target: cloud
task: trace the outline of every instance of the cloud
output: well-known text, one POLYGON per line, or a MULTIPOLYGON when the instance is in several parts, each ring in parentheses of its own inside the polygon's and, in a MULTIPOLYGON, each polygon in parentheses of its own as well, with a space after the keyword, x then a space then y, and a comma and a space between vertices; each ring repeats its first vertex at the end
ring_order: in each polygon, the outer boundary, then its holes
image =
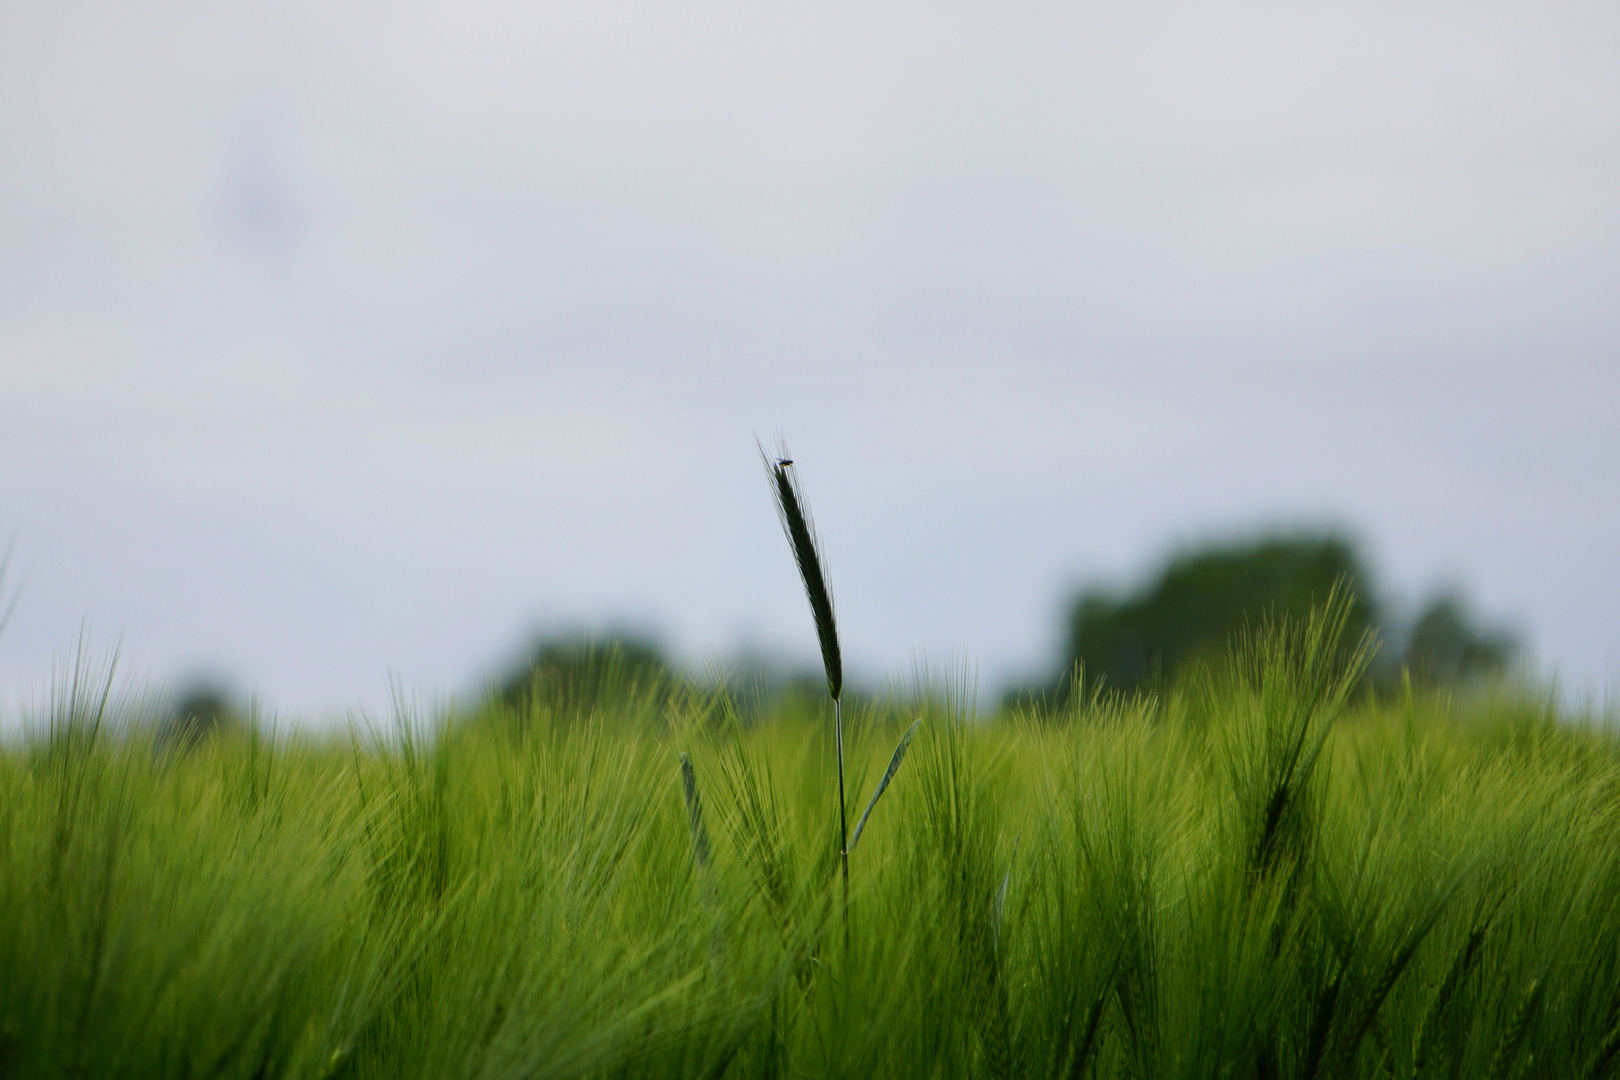
POLYGON ((729 647, 743 631, 795 643, 805 630, 748 454, 753 433, 785 429, 806 459, 855 655, 889 670, 917 649, 979 657, 991 680, 1045 648, 1054 589, 1082 574, 1132 572, 1172 537, 1264 519, 1326 513, 1360 522, 1401 582, 1461 574, 1533 631, 1548 659, 1601 681, 1614 652, 1612 546, 1620 268, 1620 21, 1610 5, 1027 6, 1015 12, 962 5, 290 4, 251 8, 75 3, 12 7, 0 20, 0 190, 0 453, 0 524, 43 561, 10 636, 12 682, 31 681, 84 615, 117 628, 161 670, 217 661, 304 705, 379 698, 386 667, 456 686, 537 618, 623 615, 661 623, 693 652, 729 647))

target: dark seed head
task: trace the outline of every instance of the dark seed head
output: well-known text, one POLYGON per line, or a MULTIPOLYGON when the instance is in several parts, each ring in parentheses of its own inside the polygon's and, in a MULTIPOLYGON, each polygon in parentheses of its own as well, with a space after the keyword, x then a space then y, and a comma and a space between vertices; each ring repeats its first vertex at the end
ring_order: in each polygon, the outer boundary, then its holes
POLYGON ((840 698, 842 682, 841 659, 833 601, 824 575, 818 540, 798 483, 797 471, 789 472, 792 461, 785 450, 773 461, 761 448, 761 456, 766 466, 781 522, 790 543, 807 595, 814 619, 831 697, 836 701, 840 698))

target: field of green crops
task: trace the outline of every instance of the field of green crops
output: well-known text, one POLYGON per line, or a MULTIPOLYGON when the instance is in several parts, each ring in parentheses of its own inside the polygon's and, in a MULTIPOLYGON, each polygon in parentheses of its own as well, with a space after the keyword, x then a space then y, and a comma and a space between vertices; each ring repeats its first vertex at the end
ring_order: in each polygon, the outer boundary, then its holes
POLYGON ((1620 746, 1610 734, 1560 715, 1530 691, 1398 695, 1376 703, 1351 690, 1355 664, 1321 621, 1251 639, 1225 669, 1186 679, 1163 699, 1092 698, 1058 715, 972 716, 968 696, 945 685, 844 711, 851 833, 908 725, 922 723, 841 873, 832 715, 745 715, 718 690, 626 691, 597 701, 543 693, 522 709, 410 718, 338 736, 238 734, 162 749, 81 674, 29 737, 0 747, 0 1075, 8 1077, 1189 1077, 1606 1077, 1620 1069, 1620 746))

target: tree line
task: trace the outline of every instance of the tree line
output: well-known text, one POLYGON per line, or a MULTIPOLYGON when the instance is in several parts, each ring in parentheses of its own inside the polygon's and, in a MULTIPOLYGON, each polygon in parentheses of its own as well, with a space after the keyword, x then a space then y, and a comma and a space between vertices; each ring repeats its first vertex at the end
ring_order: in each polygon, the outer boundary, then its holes
MULTIPOLYGON (((1192 669, 1220 658, 1232 638, 1270 619, 1304 617, 1338 585, 1355 596, 1345 638, 1352 641, 1370 629, 1383 643, 1363 682, 1374 690, 1389 690, 1407 679, 1419 686, 1462 685, 1507 671, 1521 651, 1521 644, 1509 631, 1482 623, 1458 591, 1433 594, 1406 622, 1376 589, 1367 562, 1349 537, 1331 532, 1263 536, 1244 542, 1205 544, 1169 558, 1144 582, 1130 591, 1096 587, 1081 590, 1067 602, 1060 656, 1043 681, 1008 689, 1003 704, 1065 706, 1078 693, 1151 691, 1165 688, 1192 669)), ((668 657, 652 639, 626 634, 564 635, 540 639, 524 659, 491 683, 486 700, 524 711, 538 697, 553 711, 575 716, 598 708, 623 713, 630 704, 653 712, 677 674, 668 657)), ((240 719, 229 694, 217 684, 196 684, 178 698, 164 725, 165 738, 188 744, 240 719)), ((731 680, 757 696, 815 701, 819 675, 785 672, 755 659, 732 671, 731 680)))

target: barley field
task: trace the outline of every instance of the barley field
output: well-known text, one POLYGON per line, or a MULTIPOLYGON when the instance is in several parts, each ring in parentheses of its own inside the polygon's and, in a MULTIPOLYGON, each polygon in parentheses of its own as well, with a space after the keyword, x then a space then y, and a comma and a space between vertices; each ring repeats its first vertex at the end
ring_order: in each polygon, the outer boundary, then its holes
POLYGON ((840 861, 839 777, 831 708, 752 712, 722 688, 629 685, 607 699, 541 687, 523 707, 396 718, 331 736, 250 729, 188 746, 164 745, 85 670, 63 681, 48 716, 0 751, 0 1068, 6 1077, 1137 1077, 1575 1077, 1613 1076, 1620 1062, 1620 749, 1608 731, 1558 714, 1546 697, 1509 686, 1457 697, 1409 691, 1377 702, 1353 689, 1360 653, 1339 639, 1332 608, 1305 625, 1272 627, 1238 643, 1227 666, 1183 680, 1162 698, 1091 695, 1060 712, 975 716, 965 689, 946 681, 843 708, 848 829, 853 833, 886 769, 893 777, 840 861))

